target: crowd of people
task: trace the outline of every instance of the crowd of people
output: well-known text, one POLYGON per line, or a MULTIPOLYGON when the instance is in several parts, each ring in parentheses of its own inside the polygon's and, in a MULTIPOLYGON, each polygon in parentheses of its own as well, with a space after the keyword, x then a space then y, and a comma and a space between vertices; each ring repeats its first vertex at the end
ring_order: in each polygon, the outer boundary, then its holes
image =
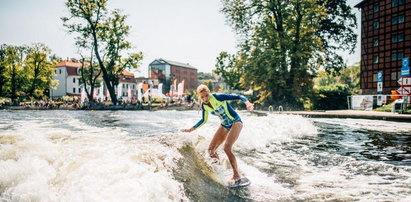
MULTIPOLYGON (((107 98, 103 99, 99 98, 94 100, 91 103, 88 98, 82 99, 77 96, 63 96, 65 97, 51 99, 49 98, 45 98, 37 100, 25 101, 17 102, 13 103, 9 100, 0 100, 0 107, 9 106, 18 106, 22 107, 26 109, 83 109, 104 108, 110 106, 114 106, 110 99, 107 98)), ((153 107, 166 108, 170 106, 186 106, 186 108, 192 108, 195 104, 195 100, 191 99, 190 95, 187 96, 176 98, 167 97, 166 99, 154 99, 149 97, 138 100, 135 96, 130 99, 125 99, 119 98, 116 105, 125 107, 127 106, 132 107, 138 109, 142 109, 144 105, 149 108, 153 107)))

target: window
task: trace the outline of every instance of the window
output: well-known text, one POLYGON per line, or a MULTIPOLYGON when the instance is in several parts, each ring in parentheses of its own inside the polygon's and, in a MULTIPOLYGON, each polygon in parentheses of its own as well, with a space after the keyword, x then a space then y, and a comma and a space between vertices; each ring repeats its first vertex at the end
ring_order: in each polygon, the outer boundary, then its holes
POLYGON ((391 80, 397 80, 397 72, 391 72, 391 80))
POLYGON ((374 6, 373 12, 374 10, 374 13, 379 12, 379 6, 380 5, 376 4, 374 6))
POLYGON ((405 4, 405 0, 399 0, 399 5, 404 5, 405 4))
POLYGON ((75 83, 75 78, 73 78, 73 83, 75 83))
POLYGON ((397 61, 397 53, 392 53, 391 57, 391 61, 397 61))
POLYGON ((57 70, 55 70, 55 74, 57 74, 57 70))
POLYGON ((393 17, 392 20, 392 25, 398 24, 398 17, 393 17))
POLYGON ((394 43, 400 42, 404 41, 404 34, 398 34, 396 35, 392 35, 392 41, 391 39, 392 43, 394 43))
POLYGON ((396 43, 398 40, 398 35, 392 35, 391 43, 392 41, 392 43, 396 43))
POLYGON ((398 23, 404 23, 404 16, 402 15, 400 16, 398 16, 398 23))
POLYGON ((126 88, 128 88, 128 84, 126 84, 126 88))
POLYGON ((81 92, 81 88, 78 88, 78 92, 80 93, 81 92))
POLYGON ((374 56, 373 60, 374 64, 378 64, 379 57, 378 56, 374 56))
POLYGON ((397 6, 404 5, 405 4, 405 0, 392 0, 392 7, 399 7, 397 6))
POLYGON ((397 37, 397 42, 401 42, 404 41, 404 34, 398 34, 397 37))
POLYGON ((398 0, 392 0, 392 7, 398 7, 398 0))
POLYGON ((404 17, 402 14, 401 16, 397 16, 392 18, 392 25, 403 23, 404 23, 404 17))
POLYGON ((77 92, 76 91, 76 88, 73 88, 73 93, 77 92))
POLYGON ((122 84, 122 87, 125 88, 125 84, 122 84))
POLYGON ((378 77, 376 72, 375 74, 374 72, 373 77, 373 82, 377 82, 378 80, 378 78, 376 77, 378 77))
POLYGON ((373 25, 374 29, 378 29, 379 27, 379 22, 377 21, 376 23, 375 21, 373 25))
POLYGON ((402 60, 404 58, 404 54, 405 53, 401 52, 397 54, 397 58, 398 60, 402 60))
POLYGON ((62 72, 60 68, 59 70, 59 74, 63 73, 62 72))
POLYGON ((402 52, 398 52, 400 53, 392 53, 391 58, 392 61, 396 61, 401 60, 404 58, 404 53, 402 52))
POLYGON ((378 39, 374 39, 374 43, 373 41, 374 47, 376 47, 380 44, 379 43, 378 39))

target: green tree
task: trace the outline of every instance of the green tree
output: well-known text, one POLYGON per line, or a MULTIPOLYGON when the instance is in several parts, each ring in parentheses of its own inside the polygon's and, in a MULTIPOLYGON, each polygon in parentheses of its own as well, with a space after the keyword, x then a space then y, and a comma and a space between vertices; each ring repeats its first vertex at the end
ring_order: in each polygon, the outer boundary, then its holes
POLYGON ((214 89, 212 81, 209 80, 205 82, 205 84, 209 89, 212 93, 214 91, 214 89))
POLYGON ((343 46, 354 48, 355 40, 350 40, 356 37, 351 28, 356 27, 355 20, 353 25, 351 13, 346 11, 346 1, 290 0, 286 1, 274 0, 250 0, 246 1, 232 0, 223 0, 223 7, 222 12, 226 15, 228 23, 233 27, 240 39, 240 51, 233 55, 229 55, 223 52, 217 59, 217 71, 233 89, 247 89, 251 88, 259 92, 259 102, 265 101, 271 104, 282 103, 298 108, 302 108, 303 102, 311 97, 314 77, 319 67, 340 69, 344 65, 341 59, 336 61, 339 66, 334 66, 334 59, 339 57, 335 53, 336 48, 343 46), (346 31, 341 33, 336 33, 337 29, 346 31), (327 20, 332 23, 326 24, 327 20))
POLYGON ((6 62, 5 62, 7 46, 6 44, 2 44, 1 46, 0 44, 0 97, 3 96, 5 96, 5 89, 3 89, 6 83, 6 62))
POLYGON ((6 45, 3 50, 5 54, 3 58, 2 65, 4 65, 5 69, 4 73, 5 83, 3 87, 3 91, 7 96, 11 98, 13 104, 15 102, 17 97, 24 95, 23 90, 26 84, 27 84, 27 80, 24 74, 24 62, 27 52, 27 46, 16 46, 6 45))
POLYGON ((85 44, 85 41, 91 40, 93 49, 105 82, 107 89, 108 89, 113 103, 117 103, 117 98, 115 94, 115 86, 117 86, 119 82, 119 75, 125 68, 137 68, 143 57, 142 52, 133 53, 129 53, 126 58, 122 57, 131 47, 131 43, 126 40, 126 38, 129 34, 130 26, 126 25, 125 22, 127 16, 121 14, 119 10, 108 11, 106 0, 67 0, 66 5, 70 13, 70 17, 62 17, 63 25, 67 28, 69 33, 77 33, 76 45, 83 48, 85 44))
POLYGON ((357 63, 340 71, 338 75, 337 74, 336 76, 334 72, 320 71, 314 81, 315 86, 314 87, 318 89, 318 88, 327 87, 329 88, 333 86, 345 86, 343 87, 347 89, 347 91, 353 94, 355 94, 359 92, 360 88, 360 67, 359 63, 357 63))
POLYGON ((228 85, 231 90, 235 89, 239 90, 243 88, 241 87, 240 83, 240 77, 242 76, 243 72, 241 66, 234 63, 237 61, 235 56, 234 55, 230 55, 226 52, 221 52, 217 58, 216 68, 214 72, 222 77, 223 81, 228 85))
POLYGON ((347 96, 358 93, 360 86, 359 82, 360 80, 360 67, 358 62, 354 65, 344 69, 339 72, 338 76, 335 76, 335 72, 320 71, 317 76, 314 80, 314 92, 312 100, 313 108, 317 110, 343 109, 347 109, 347 96))
POLYGON ((45 90, 50 88, 52 81, 52 77, 55 73, 53 64, 47 59, 51 53, 51 51, 48 47, 41 43, 37 43, 27 48, 27 55, 25 59, 25 72, 26 78, 28 83, 26 92, 29 97, 39 98, 43 96, 45 90))
POLYGON ((214 79, 213 75, 212 74, 212 73, 199 72, 198 74, 198 78, 199 80, 214 79))

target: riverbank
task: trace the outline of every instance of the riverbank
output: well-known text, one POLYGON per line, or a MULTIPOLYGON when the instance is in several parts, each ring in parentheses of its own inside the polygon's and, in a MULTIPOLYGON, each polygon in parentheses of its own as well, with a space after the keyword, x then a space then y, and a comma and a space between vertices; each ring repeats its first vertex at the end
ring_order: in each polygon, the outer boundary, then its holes
POLYGON ((370 111, 350 110, 330 110, 326 111, 293 111, 271 112, 273 113, 277 113, 288 114, 301 115, 305 117, 322 118, 349 118, 366 119, 385 120, 394 121, 398 121, 411 122, 411 114, 401 114, 389 112, 370 111))
POLYGON ((193 106, 180 104, 164 106, 162 105, 155 105, 144 104, 142 105, 98 105, 91 107, 82 107, 80 108, 71 106, 71 105, 55 107, 38 107, 16 106, 0 106, 0 110, 149 110, 153 111, 160 110, 177 110, 177 111, 194 109, 193 106))
MULTIPOLYGON (((309 118, 348 118, 381 120, 411 122, 411 114, 401 114, 388 112, 372 111, 350 110, 339 110, 317 111, 289 111, 273 112, 254 110, 256 111, 251 112, 263 116, 269 113, 278 114, 287 114, 300 115, 309 118)), ((174 110, 178 111, 191 110, 197 110, 196 106, 193 107, 188 105, 171 105, 167 106, 153 105, 147 105, 149 104, 140 106, 136 105, 123 105, 101 106, 95 106, 91 108, 76 108, 70 107, 50 108, 46 108, 32 107, 30 108, 22 106, 4 106, 0 107, 0 109, 7 110, 97 110, 147 110, 151 111, 164 110, 174 110)))

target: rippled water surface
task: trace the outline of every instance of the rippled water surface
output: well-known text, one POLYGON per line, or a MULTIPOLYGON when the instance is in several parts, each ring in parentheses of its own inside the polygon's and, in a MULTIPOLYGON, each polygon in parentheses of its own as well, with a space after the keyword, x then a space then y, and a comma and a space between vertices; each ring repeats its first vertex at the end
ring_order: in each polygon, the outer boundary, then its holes
POLYGON ((181 133, 178 129, 191 127, 198 121, 201 115, 196 111, 50 111, 0 111, 0 201, 296 201, 318 201, 329 200, 350 201, 354 200, 375 201, 411 201, 411 124, 394 122, 357 119, 310 119, 294 115, 267 114, 263 116, 248 112, 239 112, 245 125, 233 149, 237 157, 241 174, 249 178, 253 184, 245 188, 227 189, 226 183, 233 173, 221 147, 218 151, 223 159, 221 164, 214 164, 207 154, 207 148, 219 124, 219 120, 212 116, 207 124, 192 133, 181 133))

